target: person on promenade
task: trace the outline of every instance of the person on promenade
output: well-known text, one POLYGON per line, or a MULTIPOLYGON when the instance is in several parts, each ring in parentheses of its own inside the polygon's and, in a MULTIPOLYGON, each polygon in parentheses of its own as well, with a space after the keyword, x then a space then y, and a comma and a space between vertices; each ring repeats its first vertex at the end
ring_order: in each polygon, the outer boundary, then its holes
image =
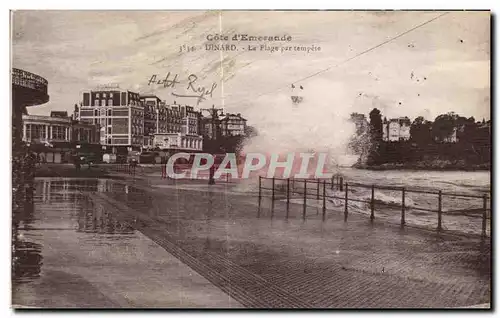
POLYGON ((135 176, 135 170, 137 166, 137 162, 136 158, 132 158, 130 162, 130 167, 129 172, 130 174, 134 174, 135 176))
POLYGON ((211 185, 215 184, 214 176, 215 172, 215 165, 213 165, 210 167, 209 174, 209 185, 211 185))
POLYGON ((74 157, 74 161, 75 169, 77 172, 80 171, 81 165, 80 158, 81 157, 77 155, 74 157))

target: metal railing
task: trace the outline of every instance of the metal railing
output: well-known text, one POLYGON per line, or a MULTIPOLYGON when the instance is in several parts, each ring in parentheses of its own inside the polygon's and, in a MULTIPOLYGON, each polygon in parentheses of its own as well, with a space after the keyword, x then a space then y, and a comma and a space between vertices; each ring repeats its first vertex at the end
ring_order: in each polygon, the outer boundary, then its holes
POLYGON ((335 175, 330 179, 319 179, 269 178, 259 176, 258 207, 258 217, 260 217, 261 206, 263 195, 263 191, 271 191, 271 213, 274 214, 275 201, 281 199, 286 199, 286 218, 289 217, 290 204, 291 196, 298 195, 302 200, 303 209, 301 218, 306 219, 306 215, 307 199, 314 199, 322 201, 322 218, 324 222, 326 218, 326 199, 336 199, 344 201, 344 221, 347 221, 349 212, 348 201, 365 203, 369 204, 371 221, 375 220, 375 208, 377 204, 392 208, 397 208, 401 210, 400 221, 401 226, 406 226, 406 213, 408 209, 437 213, 437 230, 442 231, 443 214, 448 215, 464 215, 470 217, 482 219, 481 230, 481 236, 487 237, 487 220, 491 218, 491 208, 488 208, 488 201, 490 198, 488 194, 478 195, 454 193, 449 192, 424 190, 405 187, 400 187, 376 185, 369 185, 358 183, 352 183, 344 182, 343 176, 335 175), (481 200, 483 206, 476 208, 455 209, 443 211, 443 197, 468 198, 481 200), (410 206, 406 204, 407 194, 411 193, 428 194, 437 197, 437 205, 435 209, 422 207, 410 206), (401 204, 395 203, 381 203, 376 199, 375 190, 387 190, 400 192, 401 204), (350 196, 349 190, 355 188, 362 188, 370 190, 371 194, 369 200, 357 198, 356 196, 350 196), (343 193, 342 197, 338 195, 327 194, 327 189, 336 190, 343 193), (263 182, 267 180, 270 181, 270 187, 265 187, 263 182))

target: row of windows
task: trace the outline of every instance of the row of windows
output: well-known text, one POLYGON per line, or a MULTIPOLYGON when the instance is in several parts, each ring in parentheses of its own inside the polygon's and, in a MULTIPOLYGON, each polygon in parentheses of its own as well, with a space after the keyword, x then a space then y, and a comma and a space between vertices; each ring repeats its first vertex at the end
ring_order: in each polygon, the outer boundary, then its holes
MULTIPOLYGON (((116 104, 113 103, 113 99, 107 99, 109 100, 103 99, 95 99, 94 101, 94 105, 92 106, 121 106, 116 104)), ((134 101, 130 101, 129 104, 129 106, 142 106, 142 103, 140 102, 134 101)), ((90 106, 88 105, 83 105, 86 106, 90 106)))
POLYGON ((99 100, 100 99, 95 99, 94 104, 94 106, 113 106, 113 100, 111 99, 107 100, 107 104, 106 105, 106 101, 105 99, 99 100))
POLYGON ((47 132, 48 130, 49 137, 48 139, 67 140, 68 136, 68 127, 62 126, 53 126, 46 128, 46 125, 30 124, 26 124, 26 134, 25 136, 26 140, 47 139, 47 132), (52 134, 50 133, 52 129, 52 134))
POLYGON ((133 125, 132 128, 132 134, 135 135, 141 135, 143 132, 143 127, 138 125, 133 125))

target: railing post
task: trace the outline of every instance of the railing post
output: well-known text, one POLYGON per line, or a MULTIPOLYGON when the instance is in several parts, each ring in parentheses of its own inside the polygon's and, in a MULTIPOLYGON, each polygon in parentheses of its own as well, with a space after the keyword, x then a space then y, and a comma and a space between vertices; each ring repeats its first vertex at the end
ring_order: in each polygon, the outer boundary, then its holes
POLYGON ((320 191, 320 181, 318 178, 317 183, 317 192, 316 190, 317 194, 317 200, 319 200, 320 193, 319 189, 320 191))
POLYGON ((293 177, 292 179, 292 193, 294 192, 295 186, 295 182, 293 177))
POLYGON ((262 196, 262 192, 261 194, 262 190, 262 186, 261 182, 262 184, 261 178, 263 177, 259 176, 259 184, 258 201, 258 217, 260 217, 261 204, 262 196))
POLYGON ((272 181, 272 204, 271 211, 271 215, 272 217, 274 213, 275 197, 275 179, 273 176, 272 181))
POLYGON ((324 180, 323 183, 323 208, 322 206, 323 218, 322 216, 323 221, 325 221, 326 215, 326 180, 324 180))
POLYGON ((401 226, 404 226, 405 224, 405 189, 403 186, 402 191, 402 203, 401 220, 401 226))
POLYGON ((443 191, 439 190, 438 197, 438 225, 437 230, 440 231, 442 230, 442 192, 443 191))
POLYGON ((287 182, 287 200, 286 215, 286 219, 288 219, 289 213, 290 196, 290 180, 288 177, 287 182))
POLYGON ((304 179, 304 186, 303 203, 303 220, 305 220, 306 216, 306 212, 307 196, 307 181, 308 180, 304 179))
POLYGON ((375 205, 374 190, 375 188, 373 184, 372 183, 371 192, 371 200, 370 204, 371 212, 370 219, 373 223, 374 217, 374 209, 375 205))
POLYGON ((331 190, 335 189, 334 188, 334 185, 335 175, 332 175, 331 180, 331 190))
POLYGON ((339 177, 339 191, 343 191, 343 177, 339 177))
POLYGON ((483 207, 482 224, 482 236, 483 238, 486 237, 486 233, 487 217, 487 194, 484 194, 483 197, 483 207))
POLYGON ((346 182, 345 187, 345 204, 344 219, 345 223, 347 221, 348 213, 348 185, 346 182))

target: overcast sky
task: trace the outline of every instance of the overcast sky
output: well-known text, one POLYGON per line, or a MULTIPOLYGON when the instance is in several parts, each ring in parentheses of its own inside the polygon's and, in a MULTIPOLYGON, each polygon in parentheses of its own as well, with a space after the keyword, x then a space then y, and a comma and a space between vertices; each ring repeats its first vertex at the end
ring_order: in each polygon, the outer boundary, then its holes
POLYGON ((41 75, 49 81, 50 102, 45 105, 28 109, 31 114, 47 114, 52 110, 72 110, 74 104, 81 101, 81 92, 100 84, 115 83, 141 93, 153 93, 170 103, 197 104, 194 98, 174 98, 171 93, 185 94, 187 75, 197 74, 199 84, 208 88, 217 83, 213 96, 196 107, 222 106, 228 111, 243 114, 253 125, 286 124, 286 114, 295 112, 303 116, 313 114, 309 119, 337 116, 344 117, 354 110, 366 114, 374 107, 378 107, 386 117, 408 116, 412 119, 420 115, 432 120, 439 114, 451 111, 478 119, 490 118, 490 12, 452 12, 350 61, 346 60, 441 14, 437 12, 316 12, 192 12, 124 11, 16 11, 13 17, 13 66, 41 75), (248 43, 239 42, 239 52, 217 52, 203 50, 207 35, 221 32, 225 34, 246 33, 250 35, 292 35, 291 45, 322 47, 320 52, 294 52, 274 53, 242 50, 248 43), (164 75, 168 72, 178 75, 181 82, 175 89, 147 86, 151 74, 164 75), (298 83, 304 90, 297 88, 292 92, 291 83, 329 67, 328 71, 298 83), (293 93, 304 96, 304 103, 294 108, 289 98, 293 93), (197 51, 178 53, 181 44, 196 45, 197 51))

